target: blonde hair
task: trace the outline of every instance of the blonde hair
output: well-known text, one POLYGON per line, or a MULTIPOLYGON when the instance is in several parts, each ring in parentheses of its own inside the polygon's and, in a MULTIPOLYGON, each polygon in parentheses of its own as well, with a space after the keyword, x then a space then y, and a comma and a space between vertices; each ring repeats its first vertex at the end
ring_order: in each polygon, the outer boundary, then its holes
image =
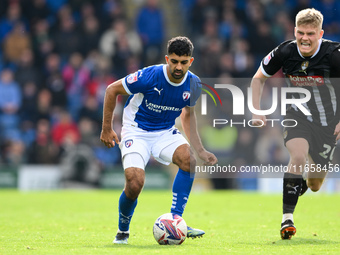
POLYGON ((298 12, 298 13, 296 16, 296 27, 302 25, 311 25, 316 27, 322 29, 323 17, 323 16, 320 11, 317 10, 313 8, 308 8, 298 12))

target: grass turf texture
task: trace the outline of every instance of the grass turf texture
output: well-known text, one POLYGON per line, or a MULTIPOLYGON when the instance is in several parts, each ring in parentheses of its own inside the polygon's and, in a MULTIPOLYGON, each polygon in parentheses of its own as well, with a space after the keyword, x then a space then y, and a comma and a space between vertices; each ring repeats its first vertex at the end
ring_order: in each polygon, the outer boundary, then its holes
POLYGON ((144 191, 140 197, 131 225, 129 245, 125 246, 111 244, 117 229, 117 205, 120 191, 69 191, 21 193, 17 191, 5 190, 0 190, 0 254, 92 254, 175 254, 252 254, 339 254, 340 246, 340 207, 339 203, 340 195, 310 194, 301 197, 295 215, 295 222, 297 229, 297 235, 290 240, 280 240, 279 233, 281 217, 281 196, 239 192, 215 191, 200 193, 192 193, 185 213, 183 217, 190 226, 203 229, 207 232, 202 239, 187 239, 181 246, 161 246, 157 244, 152 235, 153 224, 157 217, 164 213, 168 212, 171 202, 171 191, 144 191))

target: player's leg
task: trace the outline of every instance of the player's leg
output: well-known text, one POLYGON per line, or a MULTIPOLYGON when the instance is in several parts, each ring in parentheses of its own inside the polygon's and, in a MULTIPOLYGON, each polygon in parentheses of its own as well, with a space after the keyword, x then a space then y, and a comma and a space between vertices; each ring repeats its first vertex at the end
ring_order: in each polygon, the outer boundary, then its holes
POLYGON ((301 188, 302 182, 302 172, 307 161, 308 157, 309 145, 307 140, 303 138, 294 138, 286 141, 286 147, 290 155, 290 160, 288 166, 288 172, 284 174, 283 185, 283 216, 282 220, 280 233, 282 239, 289 239, 295 234, 296 230, 294 224, 293 215, 299 196, 301 188))
POLYGON ((137 204, 137 199, 143 188, 145 179, 145 170, 144 172, 145 165, 143 157, 138 153, 128 153, 123 158, 123 165, 125 172, 125 186, 119 200, 119 221, 118 226, 119 228, 115 240, 112 242, 119 244, 127 244, 129 236, 129 228, 134 211, 137 204))
POLYGON ((196 165, 196 160, 188 144, 183 144, 178 147, 174 153, 173 158, 173 163, 177 165, 179 169, 174 180, 172 189, 173 195, 173 199, 171 208, 171 212, 182 216, 191 191, 192 186, 194 179, 194 173, 190 173, 190 169, 194 169, 195 163, 196 165))
MULTIPOLYGON (((183 144, 178 147, 175 151, 172 159, 173 163, 177 165, 179 169, 174 180, 173 187, 172 186, 173 197, 171 209, 171 213, 173 213, 182 216, 188 200, 190 194, 194 179, 194 170, 196 163, 195 157, 188 144, 183 144)), ((205 233, 203 230, 192 228, 188 226, 187 238, 188 237, 194 238, 203 236, 205 233)))
POLYGON ((162 149, 160 153, 159 158, 167 162, 172 162, 177 165, 179 169, 174 180, 172 189, 173 193, 173 202, 171 208, 171 212, 178 215, 182 216, 185 207, 193 184, 194 176, 190 174, 190 166, 196 164, 195 158, 189 146, 184 139, 184 144, 179 141, 176 143, 171 144, 162 149))
MULTIPOLYGON (((172 162, 177 165, 179 169, 174 180, 173 187, 172 186, 173 197, 171 209, 171 213, 173 213, 182 216, 189 197, 194 179, 194 168, 196 164, 196 159, 187 142, 183 136, 178 132, 169 132, 164 139, 166 144, 167 139, 169 141, 169 145, 165 146, 164 147, 159 154, 159 158, 166 162, 172 162)), ((192 238, 199 237, 205 234, 205 232, 201 230, 188 227, 188 231, 187 236, 192 238)))
POLYGON ((311 189, 313 192, 317 192, 321 187, 324 181, 327 174, 327 171, 324 169, 316 169, 317 167, 310 155, 309 156, 309 172, 308 170, 306 177, 307 177, 306 184, 307 182, 307 187, 311 189), (315 170, 315 171, 313 170, 314 168, 315 170))

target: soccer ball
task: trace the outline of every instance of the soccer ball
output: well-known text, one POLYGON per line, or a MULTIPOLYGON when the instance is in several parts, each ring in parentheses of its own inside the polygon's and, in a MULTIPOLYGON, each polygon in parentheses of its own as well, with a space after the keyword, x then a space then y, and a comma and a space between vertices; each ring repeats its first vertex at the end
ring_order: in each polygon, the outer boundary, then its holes
POLYGON ((185 241, 187 234, 187 225, 183 218, 175 214, 170 213, 166 213, 157 218, 157 219, 154 224, 153 229, 153 234, 155 239, 159 244, 164 245, 179 245, 185 241))

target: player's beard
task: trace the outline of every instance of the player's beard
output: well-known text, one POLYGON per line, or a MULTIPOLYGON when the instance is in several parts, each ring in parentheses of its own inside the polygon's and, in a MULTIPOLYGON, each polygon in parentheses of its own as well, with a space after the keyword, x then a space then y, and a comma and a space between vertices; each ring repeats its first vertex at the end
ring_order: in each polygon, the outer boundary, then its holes
POLYGON ((183 78, 184 74, 183 71, 175 70, 173 70, 175 71, 171 73, 171 76, 176 79, 180 79, 183 78), (177 75, 176 72, 180 72, 181 73, 177 75))

